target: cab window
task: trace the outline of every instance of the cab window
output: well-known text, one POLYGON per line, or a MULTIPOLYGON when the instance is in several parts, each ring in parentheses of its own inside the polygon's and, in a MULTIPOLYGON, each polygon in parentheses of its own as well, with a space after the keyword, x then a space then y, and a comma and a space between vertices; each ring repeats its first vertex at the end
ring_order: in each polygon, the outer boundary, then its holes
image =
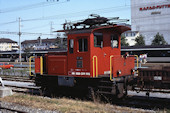
POLYGON ((112 34, 111 37, 111 47, 114 48, 118 48, 118 35, 116 34, 112 34))
POLYGON ((101 33, 94 33, 94 47, 103 47, 103 34, 101 33))
POLYGON ((69 41, 69 53, 73 53, 73 52, 74 48, 73 50, 74 46, 74 41, 75 40, 71 39, 69 41))
POLYGON ((87 38, 82 38, 78 40, 79 46, 79 52, 84 52, 88 51, 88 43, 87 38))

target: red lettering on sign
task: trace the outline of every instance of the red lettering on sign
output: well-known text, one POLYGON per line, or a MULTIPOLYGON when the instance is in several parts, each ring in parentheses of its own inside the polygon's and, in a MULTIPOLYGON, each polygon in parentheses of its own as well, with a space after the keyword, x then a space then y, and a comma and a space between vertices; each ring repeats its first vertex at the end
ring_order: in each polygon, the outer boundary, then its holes
POLYGON ((144 9, 141 8, 138 10, 142 11, 144 9))
POLYGON ((165 8, 168 8, 168 5, 165 5, 165 8))
POLYGON ((147 10, 148 9, 144 7, 143 10, 147 10))
POLYGON ((164 8, 164 5, 159 6, 162 8, 164 8))
POLYGON ((163 5, 151 6, 147 7, 139 8, 140 11, 147 10, 159 9, 164 8, 170 8, 170 4, 167 4, 163 5))
POLYGON ((150 11, 152 8, 153 7, 149 7, 150 11))

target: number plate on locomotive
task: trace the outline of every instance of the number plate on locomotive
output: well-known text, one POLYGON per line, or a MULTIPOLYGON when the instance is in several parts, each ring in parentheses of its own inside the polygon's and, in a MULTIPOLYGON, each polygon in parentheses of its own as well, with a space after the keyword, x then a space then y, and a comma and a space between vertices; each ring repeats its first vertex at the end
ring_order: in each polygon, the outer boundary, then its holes
POLYGON ((162 77, 160 76, 154 76, 154 80, 162 80, 162 77))

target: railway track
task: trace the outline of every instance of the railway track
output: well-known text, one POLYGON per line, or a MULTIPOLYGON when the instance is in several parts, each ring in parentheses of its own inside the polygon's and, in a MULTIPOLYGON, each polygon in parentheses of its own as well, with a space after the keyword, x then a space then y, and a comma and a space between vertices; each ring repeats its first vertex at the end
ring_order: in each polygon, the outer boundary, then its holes
POLYGON ((27 112, 15 109, 4 107, 0 106, 0 112, 5 113, 27 113, 27 112))
POLYGON ((0 76, 2 79, 2 80, 13 81, 23 82, 27 82, 34 83, 34 80, 30 80, 30 78, 29 77, 25 77, 15 76, 0 76))
POLYGON ((36 87, 34 84, 34 80, 30 80, 30 79, 26 77, 10 76, 1 76, 2 79, 4 83, 5 87, 7 87, 11 88, 13 92, 23 93, 30 94, 36 94, 40 95, 40 87, 36 87))
MULTIPOLYGON (((129 107, 141 108, 146 109, 170 109, 170 101, 169 99, 155 98, 149 97, 151 98, 146 97, 136 96, 129 96, 127 97, 123 100, 121 100, 117 102, 116 101, 116 105, 119 105, 129 107)), ((114 102, 113 103, 114 105, 114 102)))
MULTIPOLYGON (((125 98, 121 99, 115 99, 111 98, 113 99, 108 98, 109 96, 108 97, 100 96, 101 97, 101 101, 103 101, 107 103, 110 103, 114 105, 125 106, 127 107, 140 108, 152 110, 163 109, 169 109, 170 111, 170 99, 164 98, 156 98, 144 96, 141 96, 129 95, 125 98)), ((40 87, 37 87, 29 85, 27 87, 22 85, 18 86, 12 85, 4 85, 7 87, 11 88, 13 92, 29 94, 36 95, 43 95, 43 94, 40 89, 40 87)), ((79 98, 84 100, 84 97, 77 97, 79 98)), ((71 96, 67 97, 70 98, 70 97, 71 96)), ((12 80, 11 82, 13 82, 12 80)), ((19 82, 18 80, 17 82, 19 82)), ((30 83, 32 83, 31 81, 30 83)), ((64 94, 63 96, 65 96, 64 94)), ((61 94, 60 95, 61 97, 61 94)), ((57 95, 56 96, 57 98, 57 95)))
POLYGON ((157 98, 153 97, 139 96, 130 95, 122 99, 118 99, 114 98, 110 99, 106 97, 102 97, 101 99, 103 99, 100 101, 103 101, 107 103, 111 103, 113 105, 123 106, 125 107, 140 108, 148 110, 152 110, 150 111, 154 110, 159 111, 169 110, 170 112, 170 99, 164 98, 157 98))
POLYGON ((36 95, 34 94, 38 95, 42 95, 41 91, 39 87, 24 87, 18 86, 8 85, 4 85, 7 87, 11 88, 13 92, 22 93, 29 94, 31 94, 36 95))

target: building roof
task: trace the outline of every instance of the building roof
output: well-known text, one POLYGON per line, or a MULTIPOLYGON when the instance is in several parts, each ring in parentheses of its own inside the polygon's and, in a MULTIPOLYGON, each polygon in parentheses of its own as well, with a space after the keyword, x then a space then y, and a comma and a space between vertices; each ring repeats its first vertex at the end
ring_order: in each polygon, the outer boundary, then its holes
POLYGON ((47 39, 49 38, 45 39, 41 39, 39 38, 35 40, 26 40, 21 43, 21 44, 25 44, 36 43, 40 43, 40 39, 42 42, 43 43, 54 43, 55 42, 57 38, 55 38, 47 39))
POLYGON ((12 40, 8 38, 0 38, 0 43, 17 43, 17 42, 12 40))

